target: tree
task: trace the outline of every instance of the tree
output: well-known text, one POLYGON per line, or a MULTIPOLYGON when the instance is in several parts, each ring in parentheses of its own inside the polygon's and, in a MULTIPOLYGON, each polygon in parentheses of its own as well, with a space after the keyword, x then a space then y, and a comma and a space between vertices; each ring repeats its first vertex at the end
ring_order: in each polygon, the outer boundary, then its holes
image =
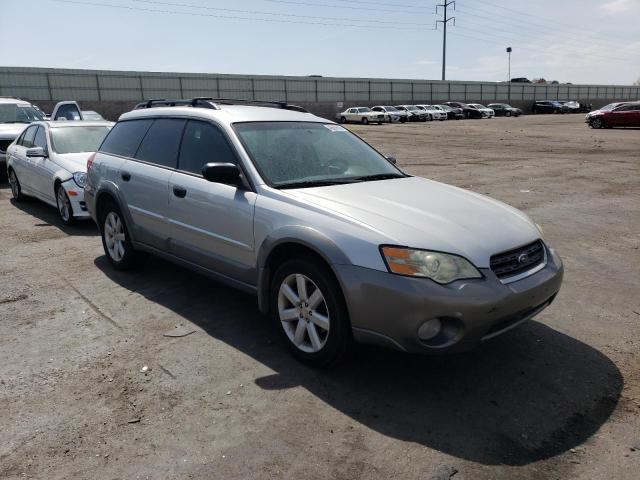
POLYGON ((638 86, 640 86, 640 78, 638 78, 633 84, 633 85, 638 86))

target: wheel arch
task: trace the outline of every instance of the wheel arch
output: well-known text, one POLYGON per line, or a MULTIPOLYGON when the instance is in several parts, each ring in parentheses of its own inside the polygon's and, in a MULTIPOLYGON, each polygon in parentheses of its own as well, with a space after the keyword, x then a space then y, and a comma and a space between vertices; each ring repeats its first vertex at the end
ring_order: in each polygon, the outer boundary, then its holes
POLYGON ((331 271, 343 293, 344 289, 340 278, 336 271, 334 265, 339 264, 349 263, 348 258, 331 239, 317 231, 301 227, 293 227, 282 232, 277 232, 266 238, 259 249, 257 264, 258 276, 257 286, 258 302, 260 311, 266 314, 269 310, 269 294, 273 273, 279 264, 288 258, 299 257, 310 257, 322 263, 331 271))
POLYGON ((104 212, 104 208, 110 200, 120 208, 126 226, 132 242, 135 246, 136 241, 133 226, 133 221, 129 210, 126 203, 122 199, 117 187, 107 184, 100 187, 95 196, 95 219, 99 230, 102 234, 102 220, 104 212))

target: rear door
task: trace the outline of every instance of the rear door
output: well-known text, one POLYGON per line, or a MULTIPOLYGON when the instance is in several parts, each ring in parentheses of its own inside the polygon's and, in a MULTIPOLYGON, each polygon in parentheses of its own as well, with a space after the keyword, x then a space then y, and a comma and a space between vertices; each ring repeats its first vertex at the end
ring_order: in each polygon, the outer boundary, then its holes
POLYGON ((197 120, 189 120, 185 129, 179 156, 178 169, 171 175, 169 189, 169 221, 171 225, 171 248, 176 255, 188 261, 246 283, 255 283, 255 274, 253 222, 256 193, 235 186, 209 182, 201 176, 202 167, 209 162, 238 164, 237 156, 223 130, 213 123, 197 120))
POLYGON ((177 153, 181 133, 180 124, 174 124, 168 119, 137 119, 117 123, 103 143, 101 151, 124 158, 116 178, 118 189, 131 215, 133 222, 131 226, 135 240, 158 249, 167 250, 168 229, 166 220, 168 199, 168 180, 177 162, 177 153))

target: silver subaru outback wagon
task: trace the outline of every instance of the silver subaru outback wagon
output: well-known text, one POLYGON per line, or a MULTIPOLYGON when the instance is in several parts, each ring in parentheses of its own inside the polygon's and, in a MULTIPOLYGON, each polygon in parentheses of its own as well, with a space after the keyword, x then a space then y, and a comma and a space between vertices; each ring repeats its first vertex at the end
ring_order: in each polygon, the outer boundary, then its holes
POLYGON ((488 197, 402 172, 394 163, 344 127, 283 103, 269 106, 238 105, 199 99, 191 101, 151 101, 122 116, 89 162, 84 201, 99 227, 106 256, 115 269, 132 269, 147 252, 158 255, 256 295, 260 311, 269 313, 295 357, 314 365, 329 365, 344 359, 355 342, 371 343, 415 353, 440 353, 465 350, 523 323, 551 304, 560 288, 564 269, 557 253, 543 241, 541 230, 524 213, 488 197))

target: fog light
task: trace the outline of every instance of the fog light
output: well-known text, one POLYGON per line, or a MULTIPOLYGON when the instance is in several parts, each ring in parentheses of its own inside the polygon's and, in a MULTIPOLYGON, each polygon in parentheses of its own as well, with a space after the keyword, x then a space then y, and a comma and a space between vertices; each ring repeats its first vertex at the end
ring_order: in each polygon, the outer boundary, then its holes
POLYGON ((418 331, 418 337, 422 340, 429 340, 433 338, 439 334, 441 330, 442 325, 439 319, 435 318, 427 321, 423 323, 420 327, 418 331))

